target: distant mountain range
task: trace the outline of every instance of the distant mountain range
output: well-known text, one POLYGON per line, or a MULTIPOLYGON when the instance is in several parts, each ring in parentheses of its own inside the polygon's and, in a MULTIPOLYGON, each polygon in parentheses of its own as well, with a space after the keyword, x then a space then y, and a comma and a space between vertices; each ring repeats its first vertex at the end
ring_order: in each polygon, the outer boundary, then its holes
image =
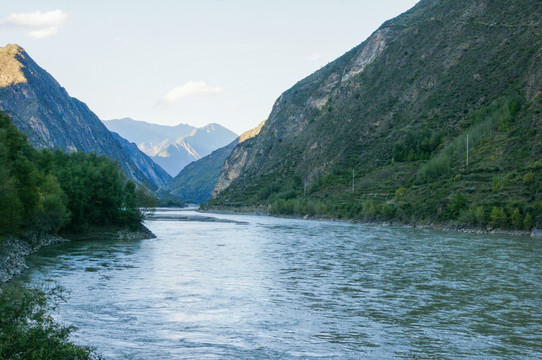
POLYGON ((172 177, 135 147, 111 133, 91 110, 82 102, 70 96, 64 88, 48 73, 34 62, 24 49, 17 45, 9 45, 0 48, 0 110, 10 115, 15 125, 28 135, 30 143, 37 148, 57 148, 67 151, 97 152, 117 160, 127 175, 136 181, 154 190, 165 187, 172 177))
POLYGON ((213 151, 225 146, 237 138, 237 134, 218 124, 210 124, 200 128, 184 124, 170 126, 153 124, 128 118, 102 121, 107 128, 137 145, 139 149, 149 156, 172 176, 177 175, 186 165, 207 155, 213 151))

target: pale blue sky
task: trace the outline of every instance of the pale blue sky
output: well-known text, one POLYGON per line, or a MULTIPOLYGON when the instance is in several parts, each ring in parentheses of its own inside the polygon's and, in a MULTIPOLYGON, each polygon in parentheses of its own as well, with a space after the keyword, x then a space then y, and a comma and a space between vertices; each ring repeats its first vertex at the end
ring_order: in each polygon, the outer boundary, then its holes
POLYGON ((385 21, 411 8, 418 0, 315 0, 235 1, 231 0, 169 1, 115 1, 21 0, 3 3, 0 12, 0 37, 4 45, 14 43, 21 45, 37 63, 51 73, 71 95, 86 103, 102 119, 129 117, 150 122, 172 125, 186 123, 196 126, 217 122, 239 133, 254 127, 268 116, 277 97, 295 83, 362 42, 385 21))

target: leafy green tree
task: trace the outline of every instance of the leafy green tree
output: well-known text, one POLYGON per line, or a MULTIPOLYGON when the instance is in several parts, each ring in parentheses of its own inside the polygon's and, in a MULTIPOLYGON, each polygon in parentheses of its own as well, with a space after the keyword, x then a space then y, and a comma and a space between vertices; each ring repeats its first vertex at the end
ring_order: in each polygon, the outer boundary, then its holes
POLYGON ((4 167, 0 167, 0 235, 4 235, 11 234, 19 230, 22 223, 22 216, 23 208, 18 196, 16 185, 16 179, 10 175, 8 171, 4 167))
POLYGON ((140 185, 136 190, 137 206, 139 209, 143 218, 154 211, 154 208, 158 205, 158 201, 157 197, 153 195, 150 191, 140 185))
POLYGON ((69 213, 66 207, 67 199, 58 182, 57 178, 51 174, 47 174, 40 185, 39 190, 40 199, 39 202, 34 227, 40 231, 45 232, 55 232, 67 223, 69 219, 69 213))
POLYGON ((94 225, 102 226, 139 223, 141 219, 137 206, 134 183, 126 180, 117 162, 108 158, 94 154, 78 153, 66 154, 56 150, 53 155, 53 171, 58 178, 62 189, 67 196, 67 207, 72 216, 68 228, 73 231, 79 231, 94 225))

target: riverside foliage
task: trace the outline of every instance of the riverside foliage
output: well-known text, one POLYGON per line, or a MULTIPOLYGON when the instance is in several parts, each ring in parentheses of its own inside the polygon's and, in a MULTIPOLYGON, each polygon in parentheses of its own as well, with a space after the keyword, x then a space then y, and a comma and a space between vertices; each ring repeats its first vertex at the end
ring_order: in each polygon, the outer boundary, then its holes
POLYGON ((144 197, 143 190, 139 190, 131 180, 127 180, 117 163, 109 158, 92 153, 65 153, 59 150, 51 151, 47 149, 38 151, 29 144, 25 135, 14 126, 8 116, 0 113, 0 204, 0 236, 12 235, 25 231, 53 233, 60 230, 81 231, 93 226, 121 225, 128 226, 139 224, 142 219, 142 215, 138 207, 138 198, 144 197))
MULTIPOLYGON (((121 225, 130 227, 140 224, 143 216, 139 207, 142 200, 151 201, 153 197, 142 189, 138 189, 134 182, 127 179, 116 162, 104 156, 82 153, 65 153, 59 150, 36 150, 28 142, 26 136, 13 125, 9 117, 0 113, 0 241, 4 241, 7 236, 29 231, 45 233, 53 233, 59 231, 79 232, 95 226, 121 225)), ((49 295, 37 289, 27 289, 16 283, 0 286, 0 359, 94 359, 98 357, 87 348, 69 342, 69 335, 72 329, 56 322, 50 315, 51 306, 48 301, 49 295)))
MULTIPOLYGON (((0 287, 0 359, 34 359, 38 360, 81 359, 98 359, 99 357, 92 353, 90 349, 74 344, 68 340, 72 328, 60 325, 49 314, 51 308, 47 301, 48 296, 42 291, 34 289, 27 289, 17 284, 10 284, 0 287)), ((62 294, 56 289, 49 294, 58 296, 62 294)))

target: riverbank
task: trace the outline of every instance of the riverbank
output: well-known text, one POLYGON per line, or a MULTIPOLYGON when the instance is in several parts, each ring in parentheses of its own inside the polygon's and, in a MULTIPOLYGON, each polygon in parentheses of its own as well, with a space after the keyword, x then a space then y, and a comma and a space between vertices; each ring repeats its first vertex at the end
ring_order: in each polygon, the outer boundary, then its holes
POLYGON ((268 216, 272 216, 280 218, 285 218, 311 220, 335 221, 383 226, 392 226, 414 228, 419 228, 436 230, 468 233, 485 234, 502 234, 516 236, 530 236, 536 238, 542 238, 542 229, 534 229, 530 231, 522 230, 511 230, 492 227, 474 227, 456 224, 452 222, 446 223, 422 223, 418 222, 406 223, 395 221, 367 221, 356 219, 340 219, 327 216, 295 215, 272 214, 267 206, 258 206, 256 207, 245 206, 233 208, 208 208, 196 210, 203 213, 210 212, 220 214, 230 214, 268 216))
POLYGON ((43 247, 52 245, 68 241, 67 239, 57 236, 48 234, 28 233, 18 237, 10 236, 0 243, 0 283, 4 283, 19 275, 28 268, 25 261, 25 257, 29 255, 43 247))
POLYGON ((5 283, 24 272, 28 267, 25 260, 27 256, 35 252, 44 247, 70 241, 79 241, 88 240, 92 241, 106 238, 109 239, 116 239, 122 241, 130 241, 147 239, 156 237, 150 230, 143 225, 141 225, 134 229, 130 229, 112 226, 108 227, 95 227, 82 233, 63 233, 61 236, 48 234, 41 234, 34 232, 29 232, 20 236, 11 236, 0 242, 0 283, 5 283))
POLYGON ((62 233, 62 236, 69 240, 78 241, 94 241, 106 238, 109 239, 123 241, 130 241, 156 238, 156 235, 152 233, 149 229, 140 223, 137 227, 129 228, 117 226, 113 226, 93 227, 86 231, 79 233, 62 233))

